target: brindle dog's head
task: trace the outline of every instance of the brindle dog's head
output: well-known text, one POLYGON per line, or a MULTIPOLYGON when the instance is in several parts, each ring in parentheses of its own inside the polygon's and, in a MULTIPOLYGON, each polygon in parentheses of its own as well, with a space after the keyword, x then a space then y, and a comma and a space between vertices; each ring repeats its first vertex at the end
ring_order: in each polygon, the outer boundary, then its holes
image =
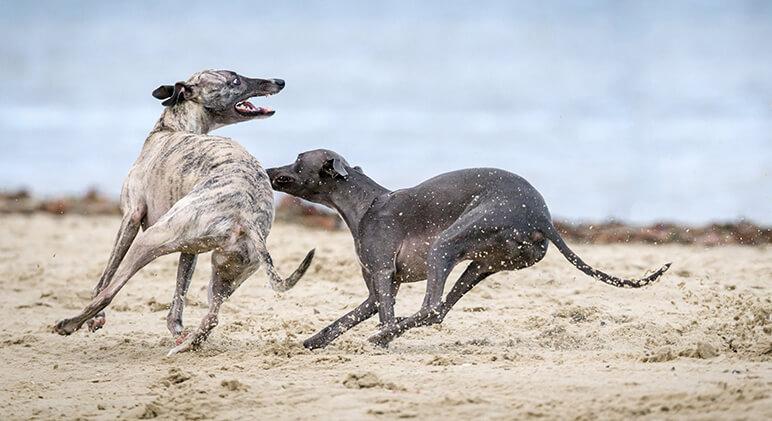
POLYGON ((350 174, 354 171, 361 173, 361 167, 351 167, 342 156, 332 151, 323 149, 317 149, 299 154, 295 162, 285 166, 267 169, 273 189, 282 192, 313 202, 323 204, 330 204, 328 198, 332 192, 341 187, 349 178, 350 174))
POLYGON ((251 97, 268 96, 279 92, 285 87, 285 82, 280 79, 253 79, 242 76, 232 71, 224 70, 206 70, 196 73, 184 82, 178 82, 173 85, 163 85, 153 91, 152 95, 156 98, 164 100, 162 104, 168 107, 175 107, 184 104, 195 104, 200 107, 202 112, 207 114, 214 126, 218 127, 250 120, 271 117, 276 111, 266 107, 257 107, 248 101, 251 97))

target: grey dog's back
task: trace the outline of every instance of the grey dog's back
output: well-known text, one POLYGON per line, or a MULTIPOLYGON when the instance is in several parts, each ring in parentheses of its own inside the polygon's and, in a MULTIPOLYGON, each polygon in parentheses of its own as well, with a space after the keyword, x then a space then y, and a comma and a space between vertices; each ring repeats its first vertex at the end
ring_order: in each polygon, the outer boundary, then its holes
POLYGON ((375 204, 380 209, 399 209, 402 229, 414 231, 441 231, 451 224, 464 212, 473 207, 482 207, 489 210, 491 219, 498 219, 502 226, 522 225, 522 231, 540 229, 541 224, 537 227, 527 225, 535 221, 545 224, 551 221, 550 213, 542 196, 534 187, 523 178, 511 172, 494 168, 471 168, 444 173, 429 179, 411 188, 399 190, 387 194, 387 198, 375 204))

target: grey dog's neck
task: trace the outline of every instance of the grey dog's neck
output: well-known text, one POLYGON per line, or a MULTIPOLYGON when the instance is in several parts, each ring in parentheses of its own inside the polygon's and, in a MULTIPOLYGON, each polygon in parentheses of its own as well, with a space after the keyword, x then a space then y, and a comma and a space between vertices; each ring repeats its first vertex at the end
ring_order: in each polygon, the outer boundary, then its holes
POLYGON ((165 131, 182 132, 193 134, 205 134, 214 129, 211 119, 198 103, 190 101, 184 101, 173 106, 165 108, 154 128, 153 132, 165 131))
POLYGON ((367 176, 355 170, 350 172, 345 181, 340 183, 340 186, 330 194, 327 204, 337 210, 348 226, 355 238, 357 238, 357 234, 360 223, 365 214, 371 207, 374 201, 379 197, 390 192, 390 191, 367 176))

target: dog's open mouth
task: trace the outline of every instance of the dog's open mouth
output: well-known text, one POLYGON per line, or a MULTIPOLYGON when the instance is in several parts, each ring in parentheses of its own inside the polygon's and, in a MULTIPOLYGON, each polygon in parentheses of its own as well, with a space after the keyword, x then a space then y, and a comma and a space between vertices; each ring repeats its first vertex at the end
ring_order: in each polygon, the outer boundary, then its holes
POLYGON ((247 100, 239 102, 235 105, 236 112, 244 116, 254 117, 257 116, 271 116, 276 112, 270 108, 266 107, 257 107, 247 100))

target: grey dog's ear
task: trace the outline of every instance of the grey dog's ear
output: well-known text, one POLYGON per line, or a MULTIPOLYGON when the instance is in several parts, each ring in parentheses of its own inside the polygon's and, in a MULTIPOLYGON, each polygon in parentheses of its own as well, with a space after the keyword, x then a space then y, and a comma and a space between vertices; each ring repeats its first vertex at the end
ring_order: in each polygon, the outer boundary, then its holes
POLYGON ((341 160, 336 158, 332 158, 327 160, 323 165, 322 170, 323 171, 334 178, 344 178, 348 176, 348 173, 344 165, 341 160))
POLYGON ((177 82, 174 86, 170 85, 163 85, 154 90, 151 95, 158 99, 166 99, 166 101, 162 102, 162 105, 167 106, 172 106, 185 99, 185 93, 190 89, 182 82, 177 82))

